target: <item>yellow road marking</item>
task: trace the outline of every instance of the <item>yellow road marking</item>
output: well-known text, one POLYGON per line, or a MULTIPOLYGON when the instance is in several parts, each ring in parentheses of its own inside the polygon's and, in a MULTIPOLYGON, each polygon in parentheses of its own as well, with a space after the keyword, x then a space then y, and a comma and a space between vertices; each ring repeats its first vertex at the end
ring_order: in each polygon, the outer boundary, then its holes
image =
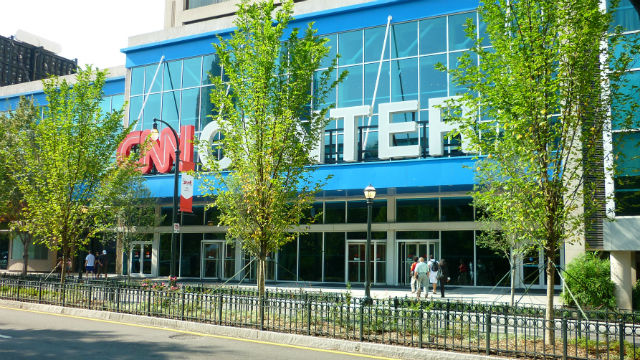
POLYGON ((98 319, 80 316, 65 314, 52 313, 34 310, 22 309, 3 306, 0 305, 0 309, 3 309, 28 312, 39 314, 72 318, 106 323, 129 326, 144 328, 174 332, 184 334, 223 339, 240 341, 261 344, 269 345, 292 348, 296 349, 314 351, 342 355, 383 360, 396 360, 398 359, 362 354, 352 353, 333 350, 315 348, 288 344, 283 344, 265 341, 242 338, 238 338, 229 336, 208 334, 184 330, 165 328, 154 326, 122 322, 110 320, 98 319))

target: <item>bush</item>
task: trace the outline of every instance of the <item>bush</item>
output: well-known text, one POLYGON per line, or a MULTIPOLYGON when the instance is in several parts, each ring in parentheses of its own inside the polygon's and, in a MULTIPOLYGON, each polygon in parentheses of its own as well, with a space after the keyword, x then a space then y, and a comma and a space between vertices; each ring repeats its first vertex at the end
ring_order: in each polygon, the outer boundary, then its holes
POLYGON ((640 310, 640 279, 639 279, 634 286, 632 294, 632 304, 633 310, 640 310))
MULTIPOLYGON (((601 259, 597 253, 587 252, 574 260, 566 266, 566 270, 563 275, 567 286, 572 292, 580 306, 593 309, 598 309, 603 308, 612 309, 616 309, 615 290, 615 286, 610 277, 610 263, 608 259, 601 259)), ((563 291, 562 296, 564 303, 569 306, 575 306, 575 303, 569 292, 563 291)))

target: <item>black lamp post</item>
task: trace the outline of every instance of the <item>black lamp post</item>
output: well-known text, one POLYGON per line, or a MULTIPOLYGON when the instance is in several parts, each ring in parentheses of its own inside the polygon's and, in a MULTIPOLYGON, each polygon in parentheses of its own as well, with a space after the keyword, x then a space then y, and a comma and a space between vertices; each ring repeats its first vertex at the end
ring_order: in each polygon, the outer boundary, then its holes
POLYGON ((173 206, 172 218, 173 230, 171 240, 171 250, 170 273, 171 278, 176 276, 176 256, 177 252, 176 245, 177 245, 176 236, 179 230, 178 215, 179 185, 179 178, 180 146, 178 134, 168 123, 162 120, 154 118, 153 121, 153 129, 151 133, 151 137, 154 141, 158 139, 159 135, 157 127, 157 122, 160 122, 166 125, 172 132, 175 138, 176 143, 174 173, 174 183, 173 206))
POLYGON ((372 208, 373 200, 376 194, 376 190, 371 184, 364 189, 364 193, 367 203, 367 238, 365 252, 365 297, 363 302, 367 304, 372 304, 372 299, 370 295, 370 287, 371 283, 370 278, 370 258, 371 236, 372 208))

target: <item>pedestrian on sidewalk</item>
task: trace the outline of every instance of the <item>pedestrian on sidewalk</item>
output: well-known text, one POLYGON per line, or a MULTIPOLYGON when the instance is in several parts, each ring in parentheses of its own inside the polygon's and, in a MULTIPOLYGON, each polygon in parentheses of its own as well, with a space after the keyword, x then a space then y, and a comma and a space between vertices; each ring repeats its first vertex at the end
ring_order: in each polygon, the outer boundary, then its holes
POLYGON ((101 265, 100 267, 101 269, 101 273, 103 273, 106 280, 107 278, 107 273, 108 261, 107 252, 106 250, 102 250, 102 254, 98 258, 101 265))
POLYGON ((439 269, 437 273, 437 277, 440 284, 440 287, 441 297, 445 297, 445 284, 449 282, 450 280, 447 264, 445 259, 441 259, 439 263, 439 269))
POLYGON ((416 282, 417 280, 414 273, 415 273, 415 269, 418 263, 418 259, 419 259, 416 255, 413 259, 413 262, 411 266, 410 271, 411 293, 415 293, 416 291, 416 282))
POLYGON ((428 265, 424 262, 424 258, 420 257, 417 264, 415 269, 415 273, 414 278, 415 276, 417 284, 417 289, 416 293, 419 300, 421 292, 424 288, 425 294, 425 298, 429 297, 428 296, 428 276, 427 278, 428 270, 428 265))
POLYGON ((433 288, 433 292, 434 296, 436 293, 436 289, 438 280, 437 278, 437 274, 439 270, 439 266, 438 262, 434 259, 434 254, 430 254, 430 259, 427 265, 428 267, 428 276, 433 288))
POLYGON ((95 277, 94 267, 95 265, 95 257, 90 250, 88 254, 85 258, 85 270, 87 274, 87 278, 89 278, 89 274, 94 274, 95 277))

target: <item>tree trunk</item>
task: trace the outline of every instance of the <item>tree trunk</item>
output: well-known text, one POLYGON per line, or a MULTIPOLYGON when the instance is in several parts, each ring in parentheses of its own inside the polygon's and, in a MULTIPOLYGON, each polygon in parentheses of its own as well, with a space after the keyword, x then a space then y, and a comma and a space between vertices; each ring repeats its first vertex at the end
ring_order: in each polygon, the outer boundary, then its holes
POLYGON ((62 250, 62 259, 61 282, 62 286, 65 282, 65 280, 67 271, 67 267, 65 266, 67 262, 68 256, 69 250, 68 252, 68 247, 67 245, 63 245, 62 250))
POLYGON ((28 252, 31 241, 31 236, 28 234, 24 233, 20 233, 20 238, 22 242, 23 246, 23 265, 21 274, 22 276, 26 276, 28 271, 28 264, 29 256, 28 252))
POLYGON ((555 341, 554 310, 554 298, 555 276, 555 269, 554 265, 555 257, 555 248, 552 250, 545 250, 547 283, 547 302, 545 316, 547 344, 553 344, 555 341))
POLYGON ((259 294, 259 313, 260 329, 263 330, 264 328, 264 302, 265 288, 266 266, 266 251, 260 253, 257 270, 257 283, 259 294))
POLYGON ((511 256, 510 260, 511 272, 510 277, 511 275, 510 294, 510 306, 514 307, 515 295, 515 281, 516 265, 516 261, 515 254, 512 253, 511 256))

